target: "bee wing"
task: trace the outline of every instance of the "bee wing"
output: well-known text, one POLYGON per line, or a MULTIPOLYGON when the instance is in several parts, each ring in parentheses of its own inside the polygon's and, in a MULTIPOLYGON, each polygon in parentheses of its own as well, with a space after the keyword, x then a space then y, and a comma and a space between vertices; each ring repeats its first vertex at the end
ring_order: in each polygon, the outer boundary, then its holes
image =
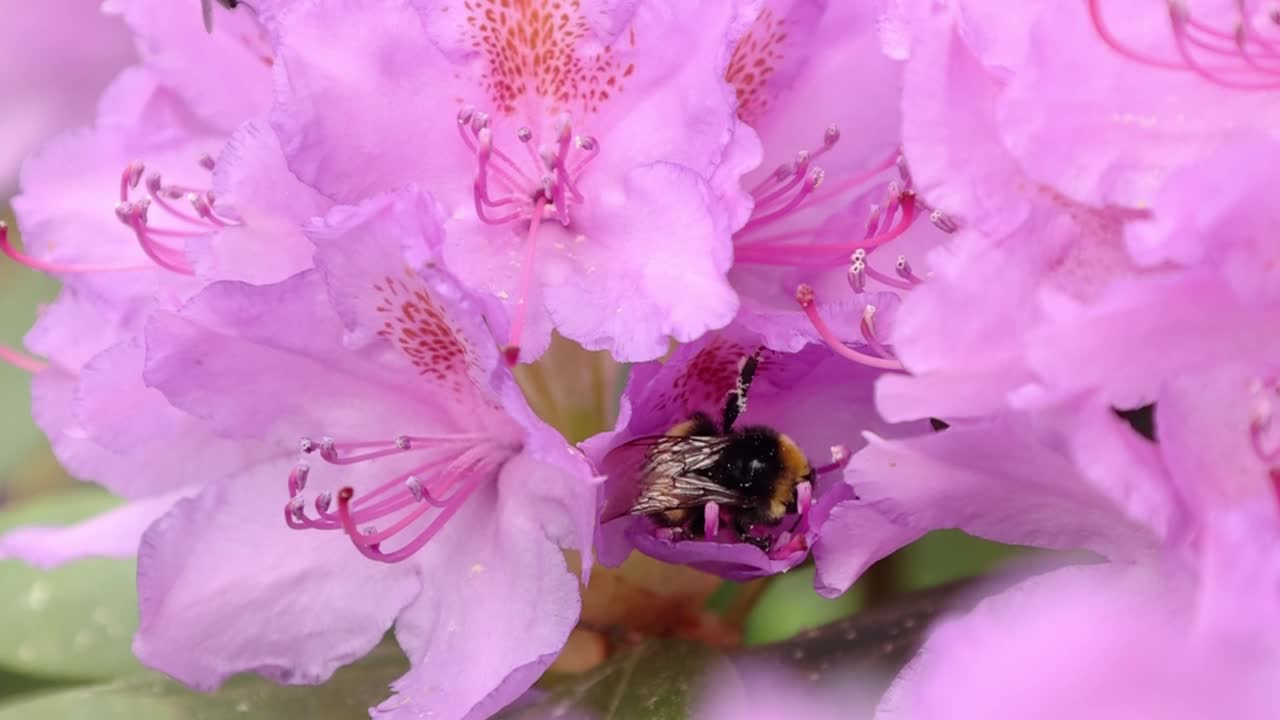
POLYGON ((679 436, 655 435, 638 437, 612 450, 605 458, 604 467, 608 474, 633 479, 637 492, 630 496, 625 494, 612 496, 602 514, 602 521, 607 522, 629 514, 644 514, 705 504, 710 501, 731 505, 742 504, 741 496, 698 473, 712 466, 727 444, 728 438, 721 436, 679 436))
POLYGON ((650 475, 639 497, 633 504, 629 514, 648 514, 661 511, 700 506, 712 501, 727 506, 743 505, 744 500, 741 495, 704 477, 693 475, 670 476, 662 475, 650 475))
POLYGON ((207 32, 213 33, 213 18, 214 8, 213 6, 214 0, 201 0, 202 17, 204 26, 207 32))

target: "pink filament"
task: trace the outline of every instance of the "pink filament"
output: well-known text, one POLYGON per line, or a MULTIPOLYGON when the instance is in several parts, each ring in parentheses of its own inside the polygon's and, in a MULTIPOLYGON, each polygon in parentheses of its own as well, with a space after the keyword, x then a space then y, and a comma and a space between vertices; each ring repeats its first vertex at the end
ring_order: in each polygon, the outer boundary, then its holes
POLYGON ((13 247, 8 236, 8 229, 6 223, 0 222, 0 252, 22 265, 41 272, 56 274, 71 274, 136 271, 153 269, 151 265, 76 264, 60 263, 47 261, 38 259, 25 254, 13 247))
POLYGON ((508 342, 504 350, 504 358, 509 366, 518 362, 520 342, 527 316, 527 307, 532 281, 536 250, 536 238, 546 207, 544 203, 538 202, 535 207, 526 239, 524 256, 514 315, 509 333, 508 342))
POLYGON ((26 355, 18 351, 0 344, 0 360, 20 369, 33 374, 37 374, 48 368, 48 363, 26 355))
MULTIPOLYGON (((1100 39, 1116 53, 1141 64, 1162 69, 1192 72, 1214 84, 1233 89, 1246 90, 1270 90, 1280 88, 1280 79, 1257 82, 1247 82, 1223 77, 1222 73, 1250 72, 1274 79, 1279 69, 1264 67, 1251 56, 1244 43, 1252 36, 1247 29, 1233 51, 1190 35, 1190 30, 1195 29, 1219 38, 1234 38, 1230 35, 1192 19, 1182 6, 1171 6, 1171 22, 1173 26, 1174 43, 1181 62, 1161 58, 1132 49, 1117 38, 1106 25, 1101 15, 1101 0, 1087 0, 1091 22, 1100 39), (1249 67, 1206 66, 1192 55, 1190 45, 1218 55, 1243 58, 1249 67)), ((1259 38, 1255 38, 1266 49, 1271 50, 1271 44, 1259 38)))
POLYGON ((832 330, 818 312, 816 304, 816 298, 811 287, 807 285, 801 285, 797 291, 797 298, 806 316, 824 342, 841 357, 870 367, 889 370, 904 370, 903 366, 896 360, 868 355, 848 347, 832 330))
POLYGON ((150 236, 148 228, 139 215, 135 214, 126 222, 134 232, 140 247, 151 260, 161 267, 181 275, 194 276, 194 270, 183 260, 178 257, 175 249, 155 242, 150 236))
POLYGON ((859 248, 870 250, 881 246, 899 237, 908 230, 916 218, 916 209, 913 193, 903 193, 900 206, 902 211, 897 223, 886 231, 867 239, 852 242, 803 245, 748 243, 737 248, 735 261, 746 264, 783 265, 790 266, 843 264, 849 253, 859 248))

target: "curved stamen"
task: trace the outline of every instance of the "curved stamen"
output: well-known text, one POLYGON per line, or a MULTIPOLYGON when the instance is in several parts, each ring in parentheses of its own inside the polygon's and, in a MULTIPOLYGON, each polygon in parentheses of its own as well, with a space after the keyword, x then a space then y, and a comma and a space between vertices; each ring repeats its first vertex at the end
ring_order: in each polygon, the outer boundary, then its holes
POLYGON ((874 318, 877 308, 873 305, 867 305, 864 309, 859 325, 861 335, 867 343, 879 356, 890 359, 897 359, 883 346, 876 333, 874 323, 874 318))
POLYGON ((785 164, 789 171, 789 176, 786 183, 776 189, 755 198, 755 206, 754 211, 760 211, 782 198, 791 191, 805 179, 810 160, 808 151, 802 151, 793 162, 785 164))
POLYGON ((782 207, 774 211, 761 216, 752 218, 749 222, 745 224, 739 232, 746 233, 754 229, 778 220, 789 215, 805 201, 809 196, 823 181, 825 174, 821 168, 816 167, 809 171, 799 192, 794 195, 791 200, 782 207))
POLYGON ((160 173, 152 173, 147 176, 146 187, 152 201, 179 221, 202 227, 207 227, 205 220, 200 217, 191 215, 171 203, 167 197, 168 193, 162 184, 162 179, 160 173))
POLYGON ((820 476, 829 473, 843 470, 848 464, 852 456, 846 445, 836 445, 831 447, 831 462, 825 465, 819 467, 814 470, 815 474, 820 476))
POLYGON ((517 292, 516 305, 507 343, 503 350, 504 359, 508 366, 513 366, 519 361, 520 343, 527 316, 527 305, 532 283, 533 271, 536 253, 536 238, 545 210, 545 204, 538 202, 535 206, 527 236, 519 287, 517 292))
POLYGON ((138 204, 117 208, 117 214, 124 223, 132 229, 142 251, 155 263, 161 267, 181 275, 194 276, 194 271, 180 255, 176 249, 159 243, 154 240, 145 222, 146 209, 144 205, 138 204))
POLYGON ((27 355, 15 349, 0 344, 0 360, 9 364, 17 368, 33 374, 38 374, 48 367, 48 363, 33 357, 27 355))
POLYGON ((905 256, 901 255, 897 259, 895 268, 898 275, 914 285, 922 284, 925 281, 914 273, 909 262, 905 256))
POLYGON ((818 312, 816 305, 816 296, 811 286, 802 283, 797 289, 796 298, 810 322, 826 344, 840 356, 867 366, 882 369, 903 371, 903 366, 896 360, 868 355, 848 347, 832 330, 818 312))
POLYGON ((9 240, 7 224, 0 220, 0 252, 20 264, 37 271, 53 274, 78 274, 108 272, 129 272, 154 269, 152 265, 79 264, 51 262, 32 257, 23 253, 13 246, 9 240))
POLYGON ((355 525, 351 517, 350 502, 354 492, 351 487, 345 487, 338 493, 339 513, 345 531, 352 540, 354 545, 365 557, 379 562, 392 563, 403 561, 425 546, 465 504, 466 499, 482 484, 483 478, 482 474, 476 473, 467 484, 458 500, 442 510, 425 529, 405 545, 398 549, 390 552, 383 552, 377 543, 367 543, 359 541, 364 536, 355 525))
POLYGON ((897 222, 890 228, 870 238, 846 243, 829 243, 802 245, 752 243, 739 246, 735 254, 735 262, 746 264, 801 266, 811 265, 822 266, 841 264, 848 253, 858 249, 871 250, 884 245, 899 237, 909 229, 916 219, 915 194, 909 190, 901 193, 900 207, 901 211, 897 222))
POLYGON ((1250 31, 1246 9, 1242 2, 1236 6, 1241 18, 1232 34, 1192 18, 1183 0, 1168 0, 1169 16, 1178 60, 1166 59, 1132 48, 1119 39, 1102 19, 1101 0, 1088 0, 1090 19, 1096 33, 1111 50, 1132 61, 1155 68, 1193 73, 1214 84, 1237 90, 1265 90, 1280 89, 1280 67, 1265 65, 1265 61, 1277 59, 1274 45, 1250 31), (1196 57, 1193 50, 1199 50, 1222 58, 1244 60, 1244 65, 1205 64, 1196 57), (1258 56, 1249 46, 1250 39, 1256 41, 1266 55, 1258 56))

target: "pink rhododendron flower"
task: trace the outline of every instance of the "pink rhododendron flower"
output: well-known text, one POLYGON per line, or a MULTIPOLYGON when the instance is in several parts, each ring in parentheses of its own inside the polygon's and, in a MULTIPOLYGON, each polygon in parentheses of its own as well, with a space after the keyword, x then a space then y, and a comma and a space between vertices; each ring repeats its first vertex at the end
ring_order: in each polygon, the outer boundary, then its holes
MULTIPOLYGON (((904 121, 905 149, 921 193, 966 223, 966 235, 930 257, 937 280, 913 294, 897 315, 894 348, 911 374, 886 379, 878 389, 879 406, 890 418, 976 416, 1043 395, 1047 373, 1052 396, 1102 386, 1111 403, 1129 408, 1150 402, 1169 366, 1190 356, 1170 348, 1232 330, 1217 319, 1228 314, 1244 325, 1261 321, 1270 311, 1265 303, 1231 297, 1206 264, 1175 279, 1161 265, 1189 248, 1168 245, 1175 237, 1196 237, 1201 258, 1227 234, 1243 234, 1219 203, 1244 208, 1245 193, 1223 192, 1222 178, 1263 186, 1265 135, 1273 124, 1257 97, 1262 92, 1215 82, 1193 56, 1182 57, 1178 68, 1142 55, 1164 41, 1166 50, 1218 53, 1228 46, 1224 29, 1240 19, 1238 3, 1201 3, 1169 9, 1159 3, 1053 2, 1020 4, 1017 12, 991 12, 982 3, 897 4, 883 37, 890 50, 907 58, 904 121), (1094 349, 1123 337, 1123 343, 1097 356, 1083 352, 1084 344, 1094 349), (1204 233, 1210 214, 1223 218, 1222 232, 1204 233), (1171 234, 1170 226, 1190 221, 1201 225, 1171 234), (1121 324, 1138 320, 1149 332, 1121 324), (1206 192, 1220 198, 1205 206, 1206 192)), ((1245 18, 1233 53, 1213 67, 1239 75, 1266 71, 1248 67, 1269 37, 1245 18)), ((1233 262, 1243 268, 1239 243, 1231 241, 1233 262)), ((1247 352, 1262 349, 1260 337, 1247 352)))
POLYGON ((634 548, 665 561, 688 564, 735 580, 782 572, 804 561, 813 545, 823 546, 821 525, 833 504, 856 493, 859 486, 842 483, 839 477, 850 455, 864 445, 857 429, 873 428, 889 437, 929 431, 926 422, 891 426, 879 419, 870 406, 869 395, 877 371, 851 364, 817 345, 798 353, 763 352, 748 394, 749 401, 735 428, 764 425, 787 435, 804 451, 815 474, 808 504, 803 499, 778 525, 755 527, 756 543, 742 542, 727 520, 712 537, 687 536, 682 530, 661 527, 647 517, 627 514, 637 493, 638 477, 634 452, 616 450, 646 436, 661 435, 700 411, 720 423, 727 397, 735 388, 741 363, 762 345, 759 335, 735 327, 678 349, 666 363, 635 366, 624 394, 622 409, 615 430, 588 440, 583 446, 601 472, 608 476, 603 489, 604 522, 599 541, 599 559, 606 565, 619 565, 634 548))
POLYGON ((273 444, 276 455, 213 479, 150 527, 139 551, 140 627, 134 649, 143 661, 199 688, 213 688, 235 672, 256 671, 287 683, 318 683, 374 646, 392 623, 414 667, 394 685, 398 695, 373 711, 375 717, 483 717, 499 709, 530 686, 555 656, 578 618, 578 578, 566 568, 562 546, 590 552, 595 503, 585 459, 529 411, 483 322, 482 308, 446 272, 429 264, 419 271, 406 270, 406 261, 440 249, 439 211, 427 197, 410 190, 335 209, 310 231, 317 246, 317 268, 271 286, 215 282, 180 311, 155 313, 148 325, 145 379, 179 409, 200 419, 221 438, 273 444))
POLYGON ((884 345, 890 341, 897 295, 918 285, 927 271, 921 266, 923 251, 946 236, 937 228, 917 221, 929 217, 942 228, 954 229, 948 218, 932 211, 915 191, 900 153, 901 64, 882 55, 877 41, 875 8, 864 4, 799 0, 768 2, 736 46, 726 77, 737 91, 739 117, 760 134, 766 162, 743 179, 755 202, 750 215, 734 237, 735 267, 730 277, 744 302, 737 322, 762 334, 767 347, 794 352, 810 342, 829 342, 844 354, 843 339, 868 348, 852 357, 883 367, 897 365, 884 345), (796 305, 796 290, 805 284, 816 299, 804 301, 804 313, 796 305))
POLYGON ((939 623, 914 661, 903 672, 883 703, 877 717, 898 720, 1026 718, 1111 718, 1154 717, 1183 719, 1223 717, 1247 719, 1272 717, 1280 692, 1273 680, 1280 667, 1274 615, 1238 614, 1231 620, 1250 631, 1258 643, 1241 642, 1238 638, 1194 624, 1186 583, 1145 571, 1094 565, 1053 571, 986 599, 967 615, 939 623))
POLYGON ((272 117, 294 173, 329 197, 346 202, 413 181, 438 198, 446 210, 445 262, 467 285, 501 299, 511 316, 507 360, 536 358, 546 348, 551 328, 591 349, 608 349, 620 360, 648 360, 662 355, 671 339, 689 341, 732 320, 737 299, 725 278, 732 256, 729 234, 748 206, 736 177, 757 162, 754 134, 734 116, 732 88, 722 79, 733 45, 752 15, 747 3, 725 0, 703 3, 638 0, 610 3, 585 0, 545 9, 537 3, 460 3, 441 0, 311 0, 284 14, 280 24, 280 95, 272 117))
POLYGON ((867 447, 853 457, 844 476, 859 497, 835 505, 822 529, 822 541, 815 549, 819 590, 832 596, 848 588, 874 562, 933 530, 952 528, 1003 543, 1054 549, 1087 549, 1116 562, 1146 561, 1187 536, 1187 519, 1180 500, 1163 477, 1145 470, 1159 456, 1156 448, 1103 405, 1084 401, 1049 413, 1009 413, 957 423, 937 434, 890 440, 867 433, 867 447))
POLYGON ((4 58, 0 84, 5 90, 6 111, 0 125, 0 187, 8 196, 23 156, 55 134, 88 121, 92 117, 95 100, 114 75, 134 57, 127 32, 119 20, 105 16, 94 0, 48 0, 44 2, 14 2, 5 9, 4 23, 0 28, 0 50, 4 58))
POLYGON ((178 306, 214 277, 275 281, 310 265, 311 245, 292 225, 328 206, 286 172, 274 139, 247 124, 221 152, 236 124, 228 112, 266 112, 261 93, 255 109, 246 103, 257 87, 268 88, 270 58, 257 53, 265 32, 252 16, 222 24, 209 36, 191 14, 139 1, 116 4, 139 34, 145 63, 123 73, 102 97, 96 126, 57 137, 23 166, 21 194, 14 202, 25 243, 21 251, 1 237, 4 252, 24 265, 58 276, 65 288, 28 334, 26 345, 49 363, 3 353, 34 372, 34 413, 64 465, 79 477, 97 481, 131 502, 82 526, 65 529, 23 529, 3 540, 4 551, 44 565, 93 554, 131 554, 143 529, 168 506, 200 485, 186 470, 197 461, 215 477, 264 451, 220 442, 142 383, 142 342, 136 337, 151 310, 178 306), (168 84, 192 81, 179 67, 204 63, 226 66, 220 83, 207 83, 196 92, 168 84), (129 411, 168 417, 145 432, 132 432, 129 411), (184 101, 189 93, 199 95, 199 108, 184 101))

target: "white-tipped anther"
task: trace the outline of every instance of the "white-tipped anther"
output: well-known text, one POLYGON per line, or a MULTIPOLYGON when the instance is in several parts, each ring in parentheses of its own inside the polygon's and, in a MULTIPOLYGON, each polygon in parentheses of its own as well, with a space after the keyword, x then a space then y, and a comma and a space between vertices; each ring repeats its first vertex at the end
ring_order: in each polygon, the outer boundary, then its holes
POLYGON ((411 475, 406 478, 405 483, 406 490, 411 494, 415 501, 422 502, 424 495, 424 489, 421 483, 416 476, 411 475))

